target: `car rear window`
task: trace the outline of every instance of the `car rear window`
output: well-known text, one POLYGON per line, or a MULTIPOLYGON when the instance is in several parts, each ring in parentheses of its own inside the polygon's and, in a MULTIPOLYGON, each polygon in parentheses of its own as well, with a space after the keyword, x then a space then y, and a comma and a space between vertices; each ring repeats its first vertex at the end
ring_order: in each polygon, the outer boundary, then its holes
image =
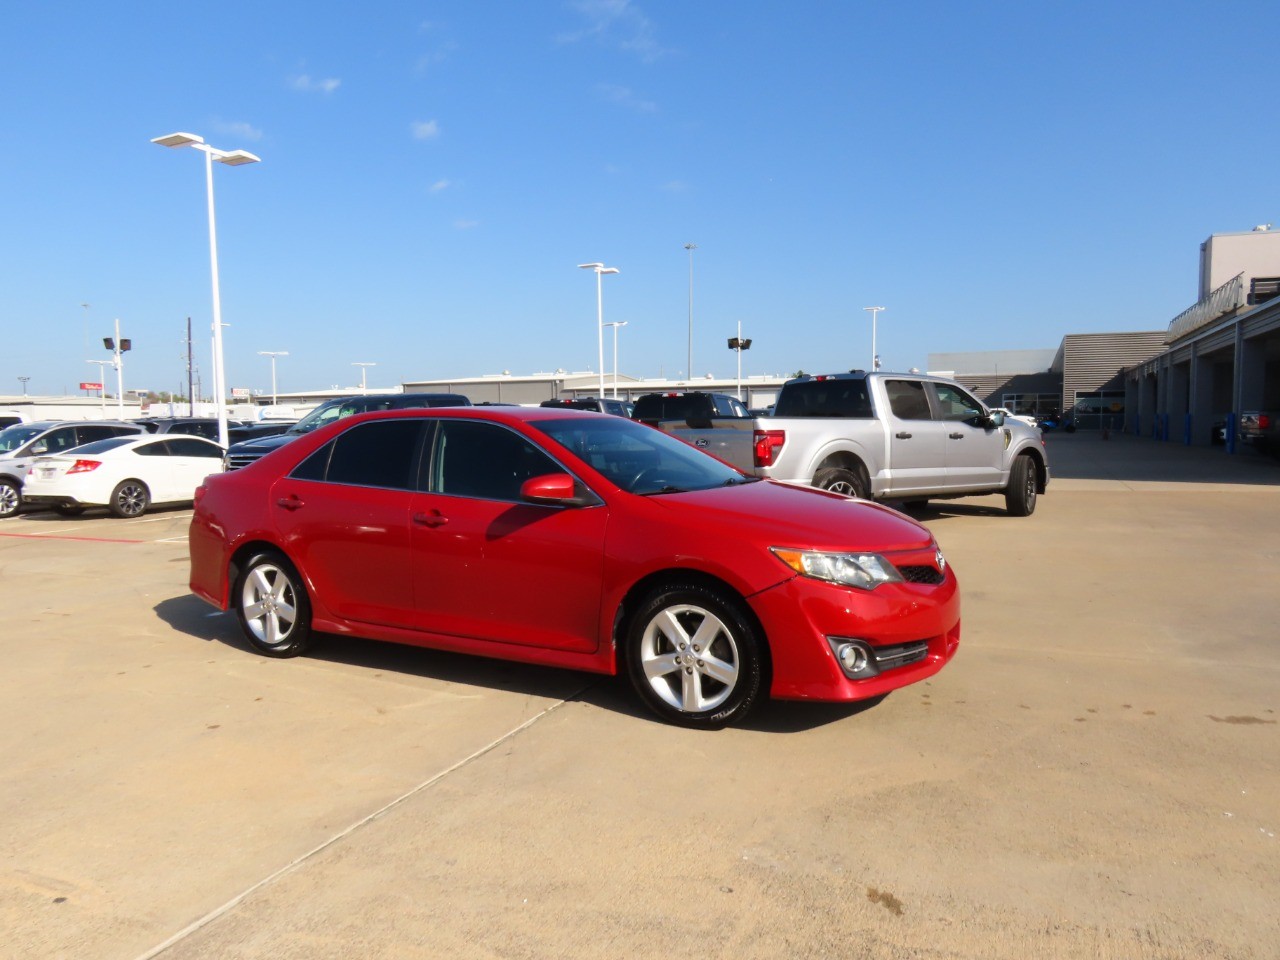
POLYGON ((871 418, 873 414, 865 378, 850 379, 829 379, 787 384, 781 392, 772 415, 776 417, 822 417, 871 418))

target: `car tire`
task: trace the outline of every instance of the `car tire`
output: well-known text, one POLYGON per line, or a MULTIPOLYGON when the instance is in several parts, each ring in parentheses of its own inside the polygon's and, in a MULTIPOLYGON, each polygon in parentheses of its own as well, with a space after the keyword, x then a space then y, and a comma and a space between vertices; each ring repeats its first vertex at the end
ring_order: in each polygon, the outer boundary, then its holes
POLYGON ((118 518, 135 518, 143 515, 150 504, 150 493, 145 483, 136 479, 128 479, 118 484, 111 493, 108 505, 110 512, 118 518))
POLYGON ((1010 472, 1010 480, 1005 492, 1007 513, 1012 516, 1022 517, 1029 516, 1034 512, 1037 499, 1037 471, 1030 455, 1022 454, 1015 459, 1010 472))
POLYGON ((86 508, 84 506, 69 504, 55 504, 53 507, 54 512, 63 517, 74 517, 79 516, 84 513, 86 508))
POLYGON ((20 487, 12 481, 5 479, 0 479, 0 518, 6 518, 17 514, 21 503, 21 496, 20 487))
POLYGON ((295 567, 282 555, 274 551, 263 551, 252 556, 243 566, 234 586, 231 600, 244 635, 254 649, 268 656, 279 658, 295 657, 305 652, 311 641, 311 610, 305 586, 295 567))
POLYGON ((694 583, 679 582, 662 586, 645 597, 630 620, 624 647, 626 669, 642 701, 661 718, 676 725, 700 729, 718 729, 744 719, 760 695, 765 671, 764 639, 738 599, 726 591, 694 583))
POLYGON ((816 488, 862 499, 868 499, 869 493, 866 482, 858 472, 840 467, 829 467, 819 469, 815 474, 812 485, 816 488))

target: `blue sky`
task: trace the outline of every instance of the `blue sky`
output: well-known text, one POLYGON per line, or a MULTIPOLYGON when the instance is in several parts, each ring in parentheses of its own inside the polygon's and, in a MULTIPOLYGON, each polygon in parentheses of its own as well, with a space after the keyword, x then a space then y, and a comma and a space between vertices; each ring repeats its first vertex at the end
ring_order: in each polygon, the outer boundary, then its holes
POLYGON ((870 365, 869 305, 883 305, 877 340, 885 368, 925 367, 928 352, 1053 348, 1066 332, 1160 329, 1195 299, 1199 242, 1280 218, 1276 193, 1275 60, 1258 40, 1275 18, 1274 3, 670 2, 666 0, 476 0, 212 4, 51 2, 9 5, 0 44, 5 146, 0 152, 0 393, 60 393, 96 376, 115 317, 136 346, 126 358, 125 389, 179 390, 185 382, 185 318, 192 317, 203 380, 209 385, 211 303, 203 156, 151 145, 150 138, 181 130, 262 156, 262 164, 214 168, 228 386, 270 389, 270 364, 257 351, 290 351, 277 365, 280 392, 357 385, 365 361, 370 387, 436 377, 596 369, 595 277, 576 264, 600 260, 622 271, 604 279, 604 320, 628 322, 619 342, 622 373, 646 377, 687 375, 688 255, 682 245, 694 241, 694 373, 733 376, 736 323, 755 343, 743 356, 744 374, 814 372, 870 365))

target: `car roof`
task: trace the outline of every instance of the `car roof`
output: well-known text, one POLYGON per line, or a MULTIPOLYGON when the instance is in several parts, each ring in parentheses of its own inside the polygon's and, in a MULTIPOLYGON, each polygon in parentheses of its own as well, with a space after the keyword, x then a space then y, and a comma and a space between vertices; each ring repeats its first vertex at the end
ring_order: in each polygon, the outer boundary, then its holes
POLYGON ((409 418, 419 417, 469 419, 502 423, 524 423, 555 419, 578 419, 600 422, 600 414, 566 407, 476 406, 460 407, 436 407, 406 408, 364 412, 335 422, 335 424, 346 424, 358 421, 362 422, 378 419, 409 418))

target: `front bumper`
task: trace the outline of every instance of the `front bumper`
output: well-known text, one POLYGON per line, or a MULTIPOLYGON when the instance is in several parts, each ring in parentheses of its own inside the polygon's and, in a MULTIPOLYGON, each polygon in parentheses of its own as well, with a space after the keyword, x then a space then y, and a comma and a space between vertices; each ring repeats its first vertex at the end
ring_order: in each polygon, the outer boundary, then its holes
POLYGON ((847 588, 798 576, 750 598, 750 603, 768 638, 773 670, 770 692, 774 698, 849 702, 875 697, 934 675, 954 656, 960 642, 960 599, 957 581, 948 567, 941 582, 935 585, 908 583, 885 584, 870 592, 847 588), (837 657, 837 651, 846 643, 855 642, 869 652, 872 669, 851 677, 837 657))

